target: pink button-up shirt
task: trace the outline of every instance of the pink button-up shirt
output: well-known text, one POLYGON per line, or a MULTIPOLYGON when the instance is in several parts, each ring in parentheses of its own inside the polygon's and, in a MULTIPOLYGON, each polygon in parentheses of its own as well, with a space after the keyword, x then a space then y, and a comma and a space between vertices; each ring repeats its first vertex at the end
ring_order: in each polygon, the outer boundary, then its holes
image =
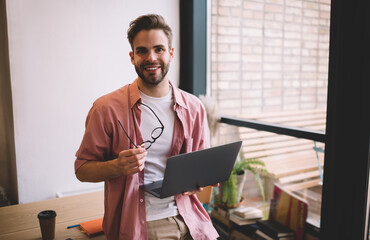
MULTIPOLYGON (((136 79, 134 82, 102 97, 95 101, 86 119, 86 130, 81 145, 76 154, 75 171, 87 161, 107 161, 117 158, 120 151, 130 148, 130 142, 117 121, 121 121, 129 135, 137 145, 144 141, 140 132, 141 112, 137 103, 141 100, 136 79)), ((147 231, 144 192, 138 188, 144 181, 144 170, 139 173, 128 176, 122 176, 112 180, 105 181, 105 211, 103 225, 106 237, 110 240, 125 239, 147 239, 147 231)), ((202 149, 209 147, 209 132, 207 122, 206 113, 198 98, 173 86, 175 120, 173 138, 168 156, 171 156, 202 149)), ((175 196, 177 207, 187 226, 193 239, 216 239, 218 235, 211 222, 207 213, 195 195, 185 196, 179 195, 175 196)))

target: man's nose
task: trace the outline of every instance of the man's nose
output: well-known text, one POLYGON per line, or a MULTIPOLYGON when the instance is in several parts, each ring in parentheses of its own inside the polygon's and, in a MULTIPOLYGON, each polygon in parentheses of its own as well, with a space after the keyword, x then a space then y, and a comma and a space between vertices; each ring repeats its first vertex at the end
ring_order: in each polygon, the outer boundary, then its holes
POLYGON ((151 62, 157 60, 157 57, 155 52, 153 51, 149 51, 148 54, 147 58, 146 59, 146 60, 151 62))

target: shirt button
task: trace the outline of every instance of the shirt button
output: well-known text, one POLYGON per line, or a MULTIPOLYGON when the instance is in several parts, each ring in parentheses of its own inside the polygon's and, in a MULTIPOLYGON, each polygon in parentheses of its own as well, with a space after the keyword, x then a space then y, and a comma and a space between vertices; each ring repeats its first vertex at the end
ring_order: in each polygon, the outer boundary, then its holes
POLYGON ((141 204, 143 201, 143 199, 140 199, 141 204))

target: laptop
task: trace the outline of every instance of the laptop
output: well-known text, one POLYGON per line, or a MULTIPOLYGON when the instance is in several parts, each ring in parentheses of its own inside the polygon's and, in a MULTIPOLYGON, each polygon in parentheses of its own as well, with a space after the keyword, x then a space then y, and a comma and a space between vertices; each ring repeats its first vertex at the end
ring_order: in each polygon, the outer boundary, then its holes
POLYGON ((203 187, 219 183, 225 181, 229 178, 236 160, 242 144, 242 141, 238 141, 188 153, 178 155, 168 158, 163 180, 156 181, 152 183, 141 185, 140 188, 149 193, 159 198, 164 198, 178 194, 183 192, 196 190, 199 187, 203 187))

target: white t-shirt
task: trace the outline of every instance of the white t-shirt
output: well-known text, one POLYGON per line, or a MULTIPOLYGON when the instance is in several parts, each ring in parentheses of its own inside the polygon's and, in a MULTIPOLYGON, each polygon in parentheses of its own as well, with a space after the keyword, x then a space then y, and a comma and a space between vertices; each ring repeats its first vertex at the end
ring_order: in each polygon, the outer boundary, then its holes
MULTIPOLYGON (((144 171, 144 184, 163 179, 168 154, 170 150, 173 136, 175 113, 173 109, 173 101, 172 88, 166 96, 159 98, 148 96, 141 92, 140 93, 142 102, 150 107, 158 117, 164 126, 164 130, 162 134, 151 146, 147 151, 147 153, 144 171)), ((146 192, 145 193, 145 197, 146 215, 147 221, 151 221, 165 218, 177 215, 178 212, 174 196, 162 199, 156 197, 146 192)), ((151 136, 153 130, 161 125, 157 118, 149 108, 143 105, 140 105, 141 113, 141 123, 140 128, 144 141, 153 140, 151 136)))

